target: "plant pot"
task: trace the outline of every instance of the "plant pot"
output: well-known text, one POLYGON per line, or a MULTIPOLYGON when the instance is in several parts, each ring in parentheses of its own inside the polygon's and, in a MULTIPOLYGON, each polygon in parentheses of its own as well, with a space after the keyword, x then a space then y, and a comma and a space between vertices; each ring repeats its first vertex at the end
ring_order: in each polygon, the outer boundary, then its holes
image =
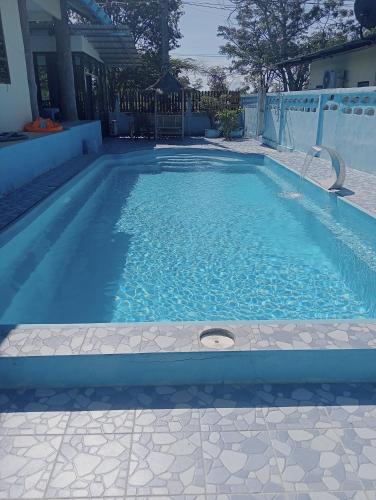
POLYGON ((242 138, 243 136, 243 132, 244 132, 243 128, 233 130, 230 134, 230 137, 235 139, 238 138, 242 138))
POLYGON ((220 131, 216 129, 205 129, 205 137, 208 138, 219 138, 220 136, 220 131))

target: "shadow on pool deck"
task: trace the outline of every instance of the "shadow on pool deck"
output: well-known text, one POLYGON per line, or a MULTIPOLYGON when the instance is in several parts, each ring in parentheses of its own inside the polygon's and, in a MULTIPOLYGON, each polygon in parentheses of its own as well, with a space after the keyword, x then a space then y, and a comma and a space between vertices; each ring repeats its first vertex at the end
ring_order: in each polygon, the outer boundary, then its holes
MULTIPOLYGON (((173 147, 175 146, 179 147, 190 146, 200 146, 204 145, 213 146, 213 142, 203 137, 187 137, 183 140, 176 138, 171 138, 161 139, 157 141, 142 139, 132 139, 128 137, 118 137, 112 138, 105 138, 103 142, 104 152, 107 154, 122 154, 135 151, 144 150, 152 150, 157 148, 157 146, 173 147)), ((216 142, 214 147, 228 149, 231 142, 224 142, 216 142)))
POLYGON ((245 385, 219 384, 202 386, 198 385, 164 386, 76 388, 66 389, 46 389, 4 390, 0 391, 0 413, 51 411, 96 411, 146 409, 194 409, 217 408, 277 408, 310 407, 317 408, 334 407, 349 408, 349 414, 355 414, 355 407, 367 407, 376 405, 376 384, 305 384, 245 385))

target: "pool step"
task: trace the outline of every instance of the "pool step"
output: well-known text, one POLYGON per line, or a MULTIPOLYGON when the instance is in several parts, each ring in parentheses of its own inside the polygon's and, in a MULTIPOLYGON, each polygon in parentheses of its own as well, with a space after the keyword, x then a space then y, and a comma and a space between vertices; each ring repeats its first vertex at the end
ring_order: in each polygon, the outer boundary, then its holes
MULTIPOLYGON (((82 218, 88 205, 93 203, 92 198, 85 195, 88 190, 92 194, 105 188, 101 178, 93 176, 80 188, 84 195, 82 204, 71 203, 71 196, 65 197, 63 191, 59 197, 59 202, 54 205, 58 211, 60 225, 57 229, 54 217, 54 207, 47 207, 42 216, 43 223, 25 220, 26 227, 23 231, 29 231, 33 233, 32 246, 25 237, 21 241, 21 245, 15 246, 12 240, 8 243, 11 265, 7 262, 7 271, 12 269, 14 273, 4 273, 7 278, 1 285, 5 288, 13 289, 16 282, 18 289, 13 294, 12 299, 7 306, 6 310, 1 311, 2 316, 6 316, 6 311, 19 301, 23 302, 21 297, 28 294, 28 288, 33 287, 33 277, 37 272, 42 277, 51 275, 51 269, 53 269, 54 283, 58 283, 58 272, 64 272, 62 266, 52 264, 53 257, 58 262, 62 253, 67 262, 67 247, 63 243, 77 226, 75 224, 79 218, 82 218), (59 245, 61 251, 52 255, 49 250, 52 244, 59 245), (28 273, 20 274, 20 268, 28 268, 28 273), (36 254, 40 256, 39 260, 34 259, 36 254), (45 245, 46 240, 49 244, 45 245)), ((52 295, 52 289, 49 294, 52 295)))
POLYGON ((349 323, 345 325, 331 322, 289 323, 252 322, 246 323, 196 323, 187 324, 181 323, 162 324, 78 325, 2 328, 0 344, 0 388, 135 385, 249 383, 376 382, 376 324, 366 323, 349 323), (234 346, 226 350, 209 349, 200 343, 200 334, 203 330, 220 327, 230 330, 235 340, 234 346))

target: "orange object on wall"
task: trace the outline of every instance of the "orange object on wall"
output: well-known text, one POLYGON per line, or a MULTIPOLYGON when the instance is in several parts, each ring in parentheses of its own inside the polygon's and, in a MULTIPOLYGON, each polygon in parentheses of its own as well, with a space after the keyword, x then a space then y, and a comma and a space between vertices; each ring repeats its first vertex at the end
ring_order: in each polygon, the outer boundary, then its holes
POLYGON ((61 124, 54 122, 50 119, 43 119, 39 117, 36 120, 25 125, 24 131, 28 132, 45 133, 49 133, 58 132, 63 130, 63 126, 61 124))

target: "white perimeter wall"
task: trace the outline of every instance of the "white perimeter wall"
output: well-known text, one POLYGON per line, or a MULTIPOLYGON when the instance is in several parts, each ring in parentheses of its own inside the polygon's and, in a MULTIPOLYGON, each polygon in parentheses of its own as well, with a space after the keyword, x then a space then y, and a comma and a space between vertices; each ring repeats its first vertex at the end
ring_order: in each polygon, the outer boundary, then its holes
POLYGON ((15 0, 0 0, 0 7, 7 54, 11 81, 10 85, 0 83, 0 132, 22 129, 25 123, 31 120, 31 110, 24 51, 17 1, 15 0))

